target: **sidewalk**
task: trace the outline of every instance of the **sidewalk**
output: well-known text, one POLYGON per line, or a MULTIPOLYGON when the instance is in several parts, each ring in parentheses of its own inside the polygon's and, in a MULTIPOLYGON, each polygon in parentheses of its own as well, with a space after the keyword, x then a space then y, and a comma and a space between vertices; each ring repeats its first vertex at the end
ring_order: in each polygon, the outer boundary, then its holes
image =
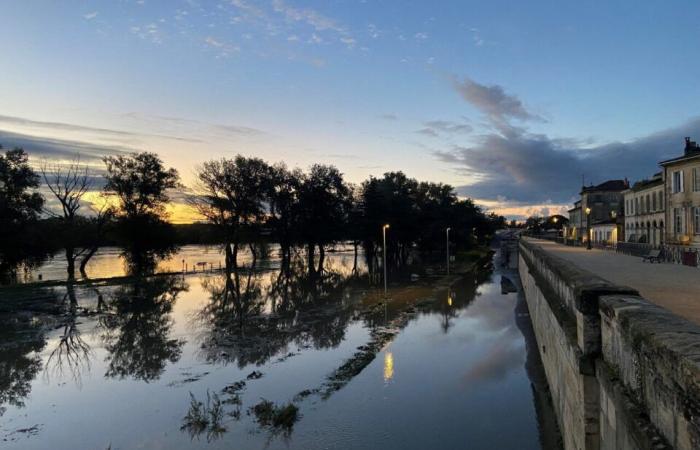
POLYGON ((571 247, 548 241, 529 238, 529 241, 536 244, 555 255, 568 260, 580 267, 616 284, 627 286, 637 290, 644 298, 694 322, 700 325, 700 268, 665 263, 657 264, 643 263, 642 258, 596 249, 588 250, 584 247, 571 247))

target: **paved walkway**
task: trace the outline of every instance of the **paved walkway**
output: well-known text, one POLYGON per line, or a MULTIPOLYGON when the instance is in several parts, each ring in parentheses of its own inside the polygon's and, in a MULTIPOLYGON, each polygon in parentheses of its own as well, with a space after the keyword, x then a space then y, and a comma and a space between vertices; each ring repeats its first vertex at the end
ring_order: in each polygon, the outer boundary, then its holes
POLYGON ((572 262, 581 268, 589 271, 613 283, 630 287, 637 290, 644 298, 661 306, 700 325, 700 268, 665 263, 657 264, 643 263, 642 258, 620 254, 610 251, 593 249, 588 251, 583 247, 574 247, 562 245, 549 241, 530 239, 530 241, 539 245, 546 250, 556 255, 572 262))

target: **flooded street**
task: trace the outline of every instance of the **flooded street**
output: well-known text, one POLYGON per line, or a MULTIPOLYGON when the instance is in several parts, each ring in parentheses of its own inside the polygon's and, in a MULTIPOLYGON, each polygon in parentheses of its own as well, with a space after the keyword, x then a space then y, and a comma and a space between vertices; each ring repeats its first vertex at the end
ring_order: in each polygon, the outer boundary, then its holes
POLYGON ((401 449, 412 448, 527 449, 556 448, 556 437, 537 352, 528 352, 533 338, 521 292, 509 292, 504 275, 518 284, 516 271, 488 266, 466 275, 447 278, 422 275, 418 281, 391 284, 388 305, 381 304, 381 291, 371 284, 363 266, 353 271, 353 253, 327 254, 326 271, 312 274, 298 266, 243 272, 228 279, 222 274, 160 276, 113 285, 79 286, 71 293, 60 287, 44 294, 69 304, 50 330, 21 314, 3 323, 11 323, 0 332, 4 346, 0 359, 0 438, 5 449, 243 448, 305 448, 401 449), (296 419, 285 425, 264 418, 263 398, 279 409, 288 404, 296 408, 296 419))

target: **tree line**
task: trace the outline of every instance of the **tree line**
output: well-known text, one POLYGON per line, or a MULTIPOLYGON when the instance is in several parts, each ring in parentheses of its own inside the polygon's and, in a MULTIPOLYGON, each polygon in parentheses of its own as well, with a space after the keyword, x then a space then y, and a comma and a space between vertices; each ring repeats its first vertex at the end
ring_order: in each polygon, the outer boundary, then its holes
POLYGON ((33 169, 24 150, 16 148, 0 154, 0 273, 12 275, 21 267, 41 261, 48 254, 62 250, 66 258, 68 279, 75 278, 77 269, 85 277, 87 263, 101 245, 111 244, 120 246, 132 272, 152 272, 158 259, 168 256, 181 244, 194 241, 223 244, 226 267, 237 268, 239 251, 246 247, 255 255, 260 242, 279 243, 282 261, 289 261, 293 251, 305 250, 310 268, 317 262, 321 269, 326 251, 338 242, 351 242, 356 249, 363 247, 370 261, 382 246, 382 226, 390 225, 386 254, 393 264, 405 264, 413 253, 444 252, 446 227, 450 227, 452 244, 465 249, 485 240, 506 222, 503 217, 485 213, 470 199, 459 199, 452 187, 443 183, 420 182, 400 172, 388 172, 380 177, 371 176, 360 184, 348 183, 338 169, 331 165, 315 164, 306 171, 288 168, 284 163, 270 164, 260 158, 240 156, 210 160, 197 167, 193 186, 183 186, 177 170, 167 167, 157 154, 146 152, 104 157, 103 186, 100 190, 105 205, 97 209, 87 203, 85 195, 98 189, 94 184, 99 175, 78 159, 66 164, 42 164, 38 170, 33 169), (184 193, 184 200, 202 216, 202 223, 180 228, 169 223, 165 206, 171 201, 173 192, 184 193), (45 196, 37 191, 42 183, 49 189, 45 196))

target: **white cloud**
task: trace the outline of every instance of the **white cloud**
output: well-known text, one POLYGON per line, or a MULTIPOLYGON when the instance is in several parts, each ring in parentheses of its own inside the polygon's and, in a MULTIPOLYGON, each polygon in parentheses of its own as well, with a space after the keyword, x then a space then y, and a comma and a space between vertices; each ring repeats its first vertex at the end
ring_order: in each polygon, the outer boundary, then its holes
POLYGON ((90 12, 83 15, 83 18, 87 20, 91 20, 97 17, 100 14, 96 11, 92 11, 94 12, 90 12))

